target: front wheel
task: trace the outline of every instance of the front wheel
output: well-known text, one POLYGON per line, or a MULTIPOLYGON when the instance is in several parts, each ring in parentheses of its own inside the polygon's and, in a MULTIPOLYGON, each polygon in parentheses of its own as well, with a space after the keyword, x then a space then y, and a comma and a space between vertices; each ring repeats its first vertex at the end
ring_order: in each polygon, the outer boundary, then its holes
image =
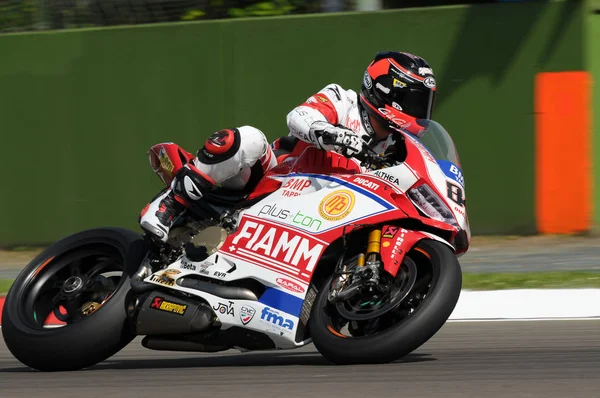
POLYGON ((45 250, 29 263, 14 282, 7 296, 2 316, 2 332, 6 345, 14 356, 25 365, 43 371, 56 371, 75 370, 91 366, 112 356, 136 337, 129 327, 126 314, 125 299, 130 287, 130 275, 136 270, 146 252, 146 247, 140 235, 122 228, 100 228, 81 232, 60 240, 45 250), (59 320, 62 326, 49 328, 45 322, 52 317, 59 320))
MULTIPOLYGON (((445 323, 454 309, 460 295, 462 284, 462 273, 457 258, 449 247, 437 241, 425 239, 420 241, 407 255, 396 278, 398 286, 410 280, 410 290, 400 304, 394 306, 394 310, 368 319, 368 311, 363 309, 361 316, 364 320, 347 320, 340 312, 339 307, 329 302, 328 298, 333 277, 329 278, 321 288, 313 305, 309 322, 309 329, 314 344, 321 354, 334 363, 343 364, 366 363, 384 363, 396 360, 408 354, 429 340, 445 323)), ((346 307, 363 308, 373 308, 373 314, 386 302, 373 303, 373 298, 369 297, 362 303, 354 301, 346 307)))

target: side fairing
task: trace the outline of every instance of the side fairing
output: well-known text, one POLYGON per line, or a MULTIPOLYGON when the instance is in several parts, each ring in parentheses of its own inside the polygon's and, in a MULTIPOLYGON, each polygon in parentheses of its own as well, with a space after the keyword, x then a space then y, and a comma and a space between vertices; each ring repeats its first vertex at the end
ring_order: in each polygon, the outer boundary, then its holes
POLYGON ((282 179, 281 188, 266 198, 240 214, 239 222, 236 232, 227 237, 220 249, 203 261, 195 262, 183 257, 164 270, 149 277, 146 281, 201 297, 209 303, 219 318, 224 328, 238 326, 266 333, 278 347, 287 348, 301 345, 308 316, 301 313, 312 275, 321 256, 329 244, 340 236, 345 225, 360 222, 379 222, 403 216, 391 200, 389 194, 401 192, 380 177, 367 175, 355 176, 349 175, 336 177, 313 174, 291 174, 287 176, 273 177, 282 179), (267 287, 258 300, 225 299, 209 293, 180 286, 176 280, 191 275, 213 279, 227 283, 245 279, 254 279, 267 287))
POLYGON ((329 241, 327 233, 340 227, 386 213, 397 210, 396 206, 389 197, 389 193, 400 191, 387 185, 385 180, 370 177, 366 175, 356 176, 328 176, 313 174, 292 174, 282 178, 282 187, 262 201, 241 213, 242 219, 246 216, 253 216, 275 224, 288 227, 314 236, 329 241), (383 190, 389 188, 388 195, 382 195, 383 190))
POLYGON ((394 204, 378 195, 376 191, 387 185, 383 182, 376 183, 368 178, 351 177, 344 178, 316 175, 293 174, 285 177, 280 190, 240 214, 237 231, 226 239, 219 252, 233 258, 249 262, 262 269, 273 271, 304 288, 310 282, 316 266, 321 256, 329 244, 342 235, 343 228, 349 224, 371 221, 380 217, 391 219, 398 210, 394 204), (297 196, 288 196, 292 186, 299 188, 294 191, 297 196), (359 178, 359 182, 352 181, 359 178))
POLYGON ((195 262, 184 256, 172 264, 165 270, 159 271, 147 278, 147 282, 203 298, 218 317, 223 329, 234 327, 240 327, 264 333, 270 337, 278 348, 290 348, 306 344, 302 340, 304 325, 300 321, 302 307, 306 293, 307 285, 297 279, 285 276, 274 270, 258 267, 254 263, 216 252, 203 261, 195 262), (199 277, 211 279, 218 283, 229 283, 241 280, 254 279, 268 287, 257 300, 245 299, 229 299, 207 292, 181 286, 177 280, 191 277, 199 277))

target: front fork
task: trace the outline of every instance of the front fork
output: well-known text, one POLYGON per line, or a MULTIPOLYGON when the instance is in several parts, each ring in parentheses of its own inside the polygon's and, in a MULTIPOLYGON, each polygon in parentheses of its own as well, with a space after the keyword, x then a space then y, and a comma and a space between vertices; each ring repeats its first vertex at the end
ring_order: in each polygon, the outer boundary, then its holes
POLYGON ((381 268, 381 256, 380 254, 382 230, 378 228, 374 228, 368 235, 367 248, 365 253, 360 253, 359 255, 357 264, 359 268, 358 271, 361 275, 362 279, 366 279, 370 282, 377 284, 379 283, 379 272, 381 268))
POLYGON ((381 242, 382 232, 381 228, 375 228, 369 232, 366 252, 358 254, 357 262, 357 266, 355 270, 349 270, 347 264, 343 266, 339 277, 335 280, 328 299, 332 302, 346 300, 357 294, 364 288, 374 289, 379 287, 380 273, 382 267, 380 249, 381 251, 381 242))

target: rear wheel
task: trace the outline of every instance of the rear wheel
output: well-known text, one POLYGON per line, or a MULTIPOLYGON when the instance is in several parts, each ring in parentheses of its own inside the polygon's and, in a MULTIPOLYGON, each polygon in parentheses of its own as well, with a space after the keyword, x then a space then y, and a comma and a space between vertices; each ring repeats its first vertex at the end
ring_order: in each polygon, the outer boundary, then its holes
POLYGON ((28 264, 13 284, 7 296, 2 316, 2 331, 5 342, 12 354, 25 365, 44 371, 74 370, 91 366, 112 356, 130 342, 135 336, 127 322, 125 299, 130 287, 129 277, 137 268, 146 252, 146 246, 141 236, 125 229, 115 228, 103 228, 84 231, 70 236, 50 246, 28 264), (52 317, 63 326, 49 327, 46 321, 52 317))
POLYGON ((330 361, 341 364, 364 363, 386 363, 400 358, 408 354, 429 340, 445 323, 454 309, 459 297, 462 286, 462 273, 455 255, 449 247, 439 242, 425 239, 419 242, 407 255, 395 279, 391 293, 374 300, 372 296, 355 297, 343 303, 332 304, 328 299, 334 276, 330 277, 321 288, 313 305, 309 322, 309 328, 312 339, 317 349, 330 361))

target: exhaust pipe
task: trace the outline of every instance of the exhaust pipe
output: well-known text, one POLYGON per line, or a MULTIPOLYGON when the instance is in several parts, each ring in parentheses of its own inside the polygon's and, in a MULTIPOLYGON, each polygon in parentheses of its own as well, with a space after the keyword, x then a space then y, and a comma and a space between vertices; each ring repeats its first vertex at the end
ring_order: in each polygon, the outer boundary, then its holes
POLYGON ((258 298, 255 293, 248 289, 239 287, 218 285, 208 282, 196 279, 185 278, 177 279, 177 282, 180 286, 206 292, 207 293, 227 299, 238 299, 254 301, 258 301, 258 298))
POLYGON ((196 333, 203 332, 218 324, 217 317, 209 306, 200 301, 189 298, 176 297, 164 292, 155 291, 148 295, 140 307, 134 322, 137 335, 170 335, 196 333))
POLYGON ((228 346, 222 346, 210 345, 194 341, 186 340, 184 336, 145 336, 142 341, 142 346, 149 349, 154 350, 179 351, 194 352, 214 352, 223 351, 232 347, 228 346))
POLYGON ((137 293, 143 293, 151 290, 156 288, 155 284, 151 284, 143 281, 144 278, 152 274, 152 270, 147 256, 143 261, 142 264, 136 273, 132 276, 130 280, 131 290, 137 293))

